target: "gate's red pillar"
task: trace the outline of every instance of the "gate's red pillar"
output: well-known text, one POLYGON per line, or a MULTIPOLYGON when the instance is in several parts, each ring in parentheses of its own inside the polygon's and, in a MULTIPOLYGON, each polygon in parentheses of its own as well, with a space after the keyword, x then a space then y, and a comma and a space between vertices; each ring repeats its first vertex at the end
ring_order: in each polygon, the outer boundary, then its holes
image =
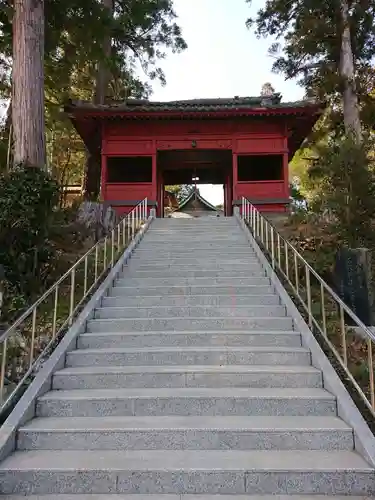
POLYGON ((101 156, 101 181, 100 192, 102 201, 106 200, 106 193, 107 173, 107 157, 106 155, 102 153, 101 156))
POLYGON ((157 203, 157 207, 156 214, 157 212, 157 217, 162 217, 163 196, 161 195, 163 195, 162 191, 163 191, 162 173, 158 170, 157 171, 157 195, 156 199, 157 203))
POLYGON ((237 154, 233 152, 232 159, 232 169, 230 177, 229 192, 229 199, 228 203, 229 209, 230 210, 229 215, 232 216, 233 214, 233 200, 236 199, 237 191, 238 176, 237 167, 237 154))
POLYGON ((160 217, 164 218, 165 204, 164 205, 165 199, 164 201, 165 192, 165 188, 163 176, 161 176, 161 209, 161 213, 160 217))
POLYGON ((290 194, 289 181, 289 155, 286 151, 283 155, 283 169, 284 183, 284 187, 285 197, 289 199, 290 194))
POLYGON ((233 207, 232 208, 233 200, 233 190, 232 173, 229 173, 227 177, 227 195, 226 199, 227 203, 227 208, 226 212, 227 212, 226 216, 230 216, 232 215, 233 207))
POLYGON ((225 181, 225 183, 223 187, 224 195, 224 215, 227 216, 228 216, 227 198, 227 190, 228 180, 228 176, 226 176, 225 181))
POLYGON ((153 201, 158 201, 158 183, 157 162, 157 154, 155 150, 152 156, 152 195, 153 201))

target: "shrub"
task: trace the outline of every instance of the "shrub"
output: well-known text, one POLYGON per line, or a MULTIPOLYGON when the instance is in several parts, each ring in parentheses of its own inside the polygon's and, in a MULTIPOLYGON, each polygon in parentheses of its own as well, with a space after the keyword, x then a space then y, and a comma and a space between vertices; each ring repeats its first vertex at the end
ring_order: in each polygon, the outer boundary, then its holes
POLYGON ((42 289, 52 266, 55 252, 53 245, 48 237, 53 218, 53 212, 59 198, 59 189, 57 183, 42 169, 25 165, 19 165, 10 171, 0 174, 0 263, 4 266, 6 282, 6 287, 11 291, 12 301, 18 307, 25 303, 42 289), (18 301, 17 294, 20 296, 18 301))
POLYGON ((346 246, 357 247, 372 244, 373 222, 375 211, 375 178, 370 159, 370 154, 374 144, 367 140, 360 144, 356 143, 351 136, 331 139, 321 152, 319 158, 309 170, 309 174, 311 178, 319 179, 320 188, 315 201, 315 206, 320 212, 324 212, 335 221, 335 228, 340 238, 346 246))

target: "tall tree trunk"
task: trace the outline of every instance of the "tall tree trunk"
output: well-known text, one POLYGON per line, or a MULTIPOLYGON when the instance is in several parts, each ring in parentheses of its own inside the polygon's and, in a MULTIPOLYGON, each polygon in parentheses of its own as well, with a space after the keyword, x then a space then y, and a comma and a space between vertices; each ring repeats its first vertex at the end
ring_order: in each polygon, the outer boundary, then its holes
POLYGON ((14 164, 24 163, 34 166, 45 167, 46 162, 44 102, 44 0, 14 0, 13 35, 13 60, 12 83, 12 120, 14 140, 14 164))
MULTIPOLYGON (((100 153, 88 153, 86 161, 84 181, 84 197, 88 200, 94 200, 98 198, 100 191, 101 169, 101 158, 100 153)), ((108 61, 111 56, 111 38, 109 35, 103 42, 103 52, 106 59, 108 59, 99 62, 94 96, 94 104, 104 104, 110 79, 110 74, 108 65, 108 61)), ((112 17, 114 13, 114 0, 102 0, 104 7, 108 9, 109 15, 112 17)))
POLYGON ((345 131, 348 133, 353 133, 355 138, 358 142, 362 142, 362 134, 357 94, 356 89, 353 52, 352 50, 348 3, 347 0, 341 0, 342 39, 341 42, 341 55, 340 74, 344 81, 343 102, 343 107, 345 131))

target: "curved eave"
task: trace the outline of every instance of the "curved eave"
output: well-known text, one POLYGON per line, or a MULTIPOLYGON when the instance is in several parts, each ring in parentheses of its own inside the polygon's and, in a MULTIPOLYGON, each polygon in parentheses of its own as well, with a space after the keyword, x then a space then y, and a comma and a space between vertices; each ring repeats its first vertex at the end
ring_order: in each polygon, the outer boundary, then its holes
POLYGON ((211 210, 216 212, 220 211, 217 208, 212 205, 206 200, 201 196, 198 190, 192 189, 192 190, 189 194, 180 204, 177 210, 175 211, 178 211, 182 209, 187 205, 189 201, 191 201, 194 195, 196 195, 197 199, 204 205, 211 210))
POLYGON ((306 104, 301 106, 237 108, 223 110, 201 111, 183 111, 179 110, 171 111, 121 111, 113 109, 100 110, 93 108, 68 105, 64 108, 87 147, 91 152, 101 147, 101 142, 98 135, 103 124, 107 121, 120 121, 143 120, 147 121, 158 120, 170 120, 209 119, 250 118, 259 119, 270 117, 284 119, 290 132, 288 144, 291 158, 310 132, 324 110, 324 104, 306 104))
POLYGON ((134 120, 145 119, 143 120, 176 119, 209 118, 248 117, 269 116, 302 116, 319 114, 323 111, 319 105, 308 105, 297 107, 289 107, 267 108, 262 107, 256 108, 237 108, 225 110, 199 111, 182 111, 178 110, 158 111, 128 111, 87 109, 67 106, 64 111, 72 118, 76 119, 86 119, 95 118, 105 120, 134 120))

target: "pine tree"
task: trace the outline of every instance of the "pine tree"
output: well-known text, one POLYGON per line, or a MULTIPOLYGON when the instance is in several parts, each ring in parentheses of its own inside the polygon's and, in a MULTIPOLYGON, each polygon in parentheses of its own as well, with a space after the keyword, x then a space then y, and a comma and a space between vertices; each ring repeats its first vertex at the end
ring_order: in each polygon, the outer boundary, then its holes
MULTIPOLYGON (((343 111, 346 132, 352 130, 357 138, 361 139, 359 112, 368 119, 368 125, 372 126, 374 103, 371 93, 374 89, 375 74, 372 62, 375 52, 375 0, 360 2, 352 0, 325 0, 317 2, 313 0, 268 0, 264 8, 260 9, 255 17, 247 20, 248 27, 255 26, 256 32, 259 36, 275 36, 277 40, 270 48, 270 53, 276 59, 272 69, 283 74, 288 78, 298 78, 300 83, 306 90, 307 96, 316 97, 328 103, 331 108, 333 124, 340 126, 343 111), (283 39, 283 45, 278 41, 283 39)), ((252 0, 246 0, 250 5, 252 0)))

